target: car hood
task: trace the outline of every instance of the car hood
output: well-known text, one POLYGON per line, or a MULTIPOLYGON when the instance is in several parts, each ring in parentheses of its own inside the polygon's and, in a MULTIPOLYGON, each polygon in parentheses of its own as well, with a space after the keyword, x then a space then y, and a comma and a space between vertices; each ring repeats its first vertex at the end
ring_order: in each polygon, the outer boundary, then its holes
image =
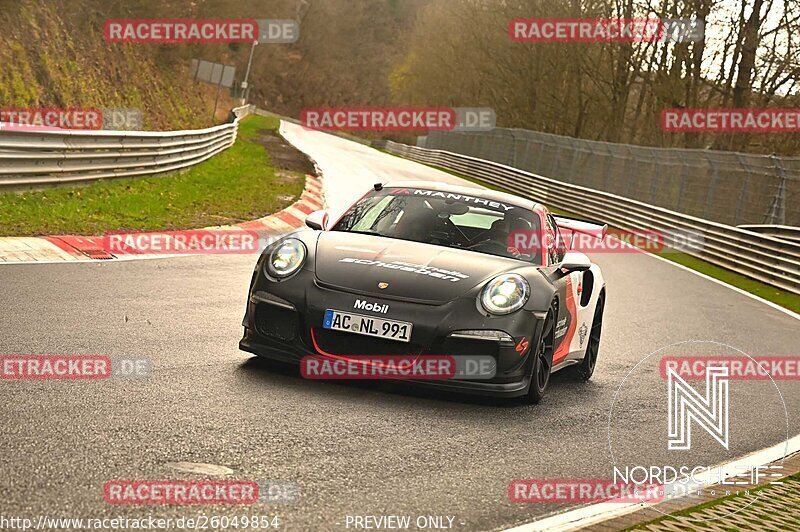
POLYGON ((493 276, 520 266, 520 261, 480 253, 415 242, 347 232, 333 231, 321 233, 318 238, 315 256, 316 277, 324 284, 362 294, 368 294, 393 299, 406 299, 434 303, 443 303, 461 296, 493 276))

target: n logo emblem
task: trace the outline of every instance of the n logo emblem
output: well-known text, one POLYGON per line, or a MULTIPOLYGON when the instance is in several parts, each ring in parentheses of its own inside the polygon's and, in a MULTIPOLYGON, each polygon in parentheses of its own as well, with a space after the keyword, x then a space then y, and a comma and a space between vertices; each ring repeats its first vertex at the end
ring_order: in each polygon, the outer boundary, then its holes
POLYGON ((668 450, 691 450, 691 432, 693 420, 704 429, 726 449, 729 449, 729 418, 728 379, 729 371, 727 366, 707 366, 706 371, 706 385, 705 396, 701 395, 691 386, 672 368, 667 367, 668 391, 668 450))

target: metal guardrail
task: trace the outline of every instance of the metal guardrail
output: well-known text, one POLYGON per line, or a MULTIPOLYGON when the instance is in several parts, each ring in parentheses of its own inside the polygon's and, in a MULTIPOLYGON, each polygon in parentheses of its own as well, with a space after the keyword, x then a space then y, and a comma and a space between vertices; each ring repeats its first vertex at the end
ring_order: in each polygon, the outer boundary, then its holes
POLYGON ((239 119, 253 112, 255 106, 244 106, 232 110, 233 120, 228 123, 204 129, 165 132, 65 130, 18 127, 0 127, 0 189, 31 188, 107 178, 153 175, 184 169, 204 161, 233 145, 237 136, 239 119))
POLYGON ((785 240, 796 242, 800 242, 800 227, 780 225, 740 225, 739 228, 785 240))
POLYGON ((691 233, 698 234, 702 245, 689 247, 685 252, 708 262, 796 294, 800 294, 800 243, 706 220, 610 193, 559 181, 501 164, 451 152, 421 148, 388 141, 384 147, 390 152, 418 162, 439 166, 505 189, 518 195, 536 200, 559 209, 624 229, 659 231, 669 247, 680 247, 684 242, 679 242, 676 235, 691 233))
POLYGON ((589 140, 522 129, 495 128, 489 131, 430 131, 428 135, 417 139, 417 146, 429 149, 448 151, 495 162, 569 183, 605 191, 700 218, 730 225, 757 224, 800 225, 800 210, 790 208, 800 202, 800 157, 792 157, 698 149, 663 148, 589 140))

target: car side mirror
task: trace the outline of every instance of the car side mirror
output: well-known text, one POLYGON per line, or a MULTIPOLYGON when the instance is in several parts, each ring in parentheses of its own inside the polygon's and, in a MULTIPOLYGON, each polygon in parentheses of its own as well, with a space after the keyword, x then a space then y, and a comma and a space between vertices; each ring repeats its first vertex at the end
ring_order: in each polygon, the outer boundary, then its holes
POLYGON ((326 225, 328 221, 328 215, 327 211, 323 210, 319 210, 311 213, 307 216, 305 220, 305 224, 312 229, 317 230, 324 230, 326 225))
POLYGON ((584 271, 591 269, 591 262, 588 256, 580 252, 567 252, 564 256, 563 260, 560 266, 561 270, 565 271, 568 273, 584 271))

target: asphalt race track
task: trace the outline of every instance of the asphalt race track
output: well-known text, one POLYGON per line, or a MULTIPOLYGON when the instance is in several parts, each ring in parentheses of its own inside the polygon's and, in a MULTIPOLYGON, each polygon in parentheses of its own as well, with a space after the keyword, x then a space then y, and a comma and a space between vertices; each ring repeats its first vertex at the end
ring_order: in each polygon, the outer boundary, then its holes
MULTIPOLYGON (((92 354, 149 359, 155 369, 150 377, 96 381, 1 381, 0 430, 4 476, 0 481, 0 496, 7 514, 30 516, 95 517, 111 516, 278 515, 285 530, 343 530, 347 515, 412 515, 453 516, 456 530, 497 530, 556 511, 554 506, 510 504, 506 495, 509 480, 533 477, 605 477, 609 472, 607 422, 614 393, 630 369, 643 357, 661 347, 686 340, 715 340, 754 355, 797 355, 800 348, 798 320, 767 305, 651 256, 638 253, 593 256, 606 275, 608 296, 598 369, 590 384, 574 384, 556 376, 543 403, 534 408, 440 396, 387 384, 358 384, 306 381, 294 370, 260 361, 237 349, 246 294, 255 256, 205 256, 89 264, 3 265, 0 270, 0 354, 92 354), (279 479, 299 484, 302 495, 295 504, 251 507, 172 507, 110 506, 103 501, 103 484, 110 479, 200 478, 172 470, 166 463, 181 461, 225 465, 240 479, 279 479)), ((458 180, 449 175, 333 136, 283 124, 286 137, 315 160, 323 172, 328 200, 334 210, 375 182, 390 179, 458 180)), ((736 437, 752 452, 781 442, 786 433, 782 413, 762 411, 754 400, 751 415, 775 419, 775 431, 743 425, 736 437)), ((798 381, 777 382, 789 410, 789 435, 800 434, 798 381)), ((637 381, 640 413, 622 421, 631 429, 648 430, 649 379, 637 381)))

